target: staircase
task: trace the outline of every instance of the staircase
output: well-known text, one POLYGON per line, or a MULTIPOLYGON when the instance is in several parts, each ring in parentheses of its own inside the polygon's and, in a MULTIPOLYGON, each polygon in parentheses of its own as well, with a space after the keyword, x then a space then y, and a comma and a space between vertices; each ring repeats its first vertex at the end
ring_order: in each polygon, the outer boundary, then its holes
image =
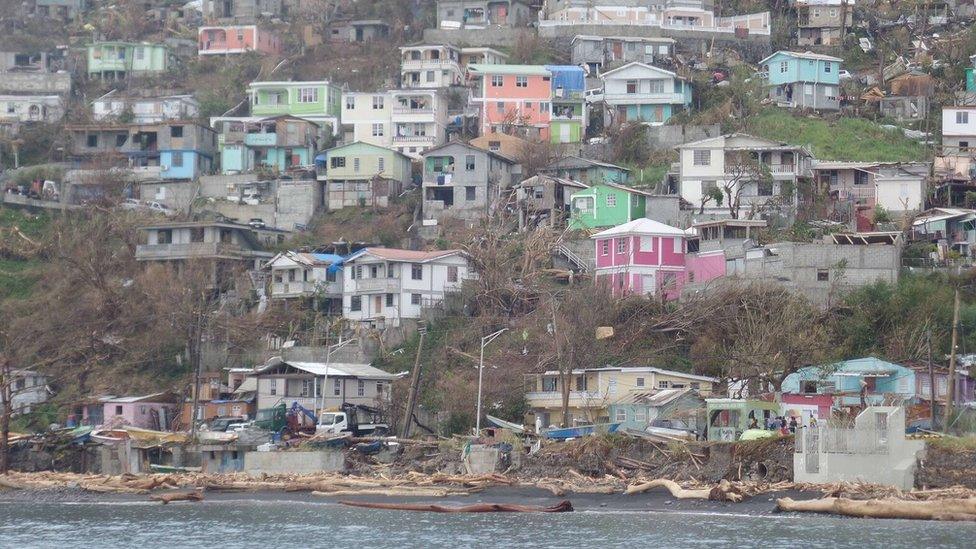
POLYGON ((558 244, 553 251, 553 255, 564 258, 569 264, 573 272, 587 272, 593 269, 594 266, 581 257, 564 244, 558 244))

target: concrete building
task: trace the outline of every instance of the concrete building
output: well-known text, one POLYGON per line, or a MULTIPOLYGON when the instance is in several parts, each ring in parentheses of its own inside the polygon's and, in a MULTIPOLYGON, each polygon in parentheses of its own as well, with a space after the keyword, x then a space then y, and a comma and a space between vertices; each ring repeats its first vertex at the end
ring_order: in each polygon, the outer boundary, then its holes
POLYGON ((90 8, 90 0, 33 0, 33 13, 37 15, 66 22, 79 20, 90 8))
POLYGON ((258 170, 269 170, 280 173, 297 170, 308 170, 313 167, 317 144, 321 134, 321 128, 316 124, 307 120, 287 115, 263 118, 222 119, 211 122, 219 132, 218 140, 220 152, 222 174, 232 174, 250 172, 258 170))
POLYGON ((345 142, 362 142, 393 149, 413 159, 419 159, 424 152, 445 142, 447 122, 447 98, 441 91, 433 89, 404 89, 385 92, 347 92, 342 95, 342 119, 345 142))
POLYGON ((225 26, 203 26, 198 29, 198 55, 235 55, 250 51, 272 55, 277 55, 282 53, 282 44, 280 38, 272 32, 255 25, 229 25, 225 26))
POLYGON ((972 149, 976 149, 976 106, 953 106, 942 108, 942 156, 961 156, 972 157, 972 149))
POLYGON ((426 151, 423 158, 423 219, 435 220, 447 217, 472 221, 482 219, 494 210, 503 190, 511 187, 521 169, 514 160, 469 144, 455 141, 426 151))
POLYGON ((852 28, 853 22, 854 0, 796 0, 795 5, 797 16, 797 46, 842 46, 847 29, 852 28))
MULTIPOLYGON (((48 380, 47 376, 32 370, 15 369, 10 372, 11 411, 13 415, 29 413, 39 405, 47 401, 52 392, 47 384, 48 380)), ((4 392, 0 390, 0 411, 5 410, 4 392)))
POLYGON ((147 429, 162 431, 170 430, 179 413, 179 397, 172 393, 163 392, 147 395, 119 397, 113 396, 100 398, 99 403, 94 405, 102 409, 100 417, 88 410, 82 415, 82 425, 101 425, 118 424, 147 429))
POLYGON ((401 88, 442 88, 452 86, 461 85, 464 77, 460 67, 460 49, 452 45, 440 44, 420 44, 411 46, 400 47, 401 57, 401 88))
POLYGON ((463 281, 476 276, 469 264, 468 259, 461 250, 447 250, 427 252, 384 248, 364 248, 347 257, 344 264, 343 297, 343 317, 351 321, 364 323, 377 327, 400 326, 406 321, 415 321, 421 318, 422 310, 436 306, 444 300, 446 295, 460 290, 463 281))
POLYGON ((346 403, 355 405, 359 404, 377 408, 389 407, 392 383, 396 376, 366 364, 338 362, 305 362, 273 357, 264 364, 255 368, 253 376, 257 379, 257 409, 266 409, 282 403, 290 408, 295 402, 316 414, 322 410, 334 410, 346 403))
POLYGON ((738 198, 738 217, 743 218, 749 213, 779 212, 792 216, 796 209, 798 182, 810 177, 811 153, 801 146, 776 142, 744 134, 729 134, 683 144, 677 147, 680 157, 677 180, 680 197, 694 209, 710 216, 730 217, 730 204, 735 204, 738 198), (723 196, 721 202, 715 199, 719 193, 723 196))
POLYGON ((510 56, 496 49, 488 47, 461 47, 460 63, 462 71, 466 71, 468 66, 472 64, 505 64, 510 56))
POLYGON ((87 74, 91 77, 118 79, 163 73, 173 67, 175 58, 169 47, 164 44, 125 42, 111 41, 113 42, 95 42, 87 47, 87 74))
POLYGON ((390 197, 397 197, 405 185, 410 183, 412 166, 410 158, 396 151, 367 143, 354 142, 350 144, 336 147, 325 151, 325 173, 317 178, 324 183, 323 194, 328 210, 337 210, 346 207, 389 207, 390 197))
POLYGON ((483 134, 469 141, 469 144, 479 148, 502 154, 504 156, 517 160, 525 156, 525 152, 535 143, 517 136, 504 133, 493 133, 483 134))
POLYGON ((542 174, 539 174, 514 185, 519 211, 519 229, 524 230, 539 226, 547 226, 553 228, 561 228, 566 226, 570 217, 572 193, 587 188, 585 184, 542 174))
POLYGON ((245 23, 252 22, 262 16, 269 17, 280 17, 286 13, 283 8, 285 2, 281 0, 203 0, 202 5, 203 16, 207 19, 216 19, 222 22, 238 22, 245 23))
POLYGON ((591 75, 600 75, 603 71, 608 70, 627 63, 636 62, 648 65, 653 65, 663 62, 670 62, 674 53, 675 39, 662 37, 658 38, 628 37, 624 36, 616 37, 578 35, 573 38, 571 45, 571 57, 573 64, 588 66, 591 75))
POLYGON ((812 165, 813 177, 819 188, 826 189, 831 202, 828 206, 834 213, 833 219, 849 222, 853 231, 870 231, 875 208, 880 205, 885 211, 898 216, 909 215, 924 209, 928 188, 929 163, 881 163, 859 162, 814 161, 812 165))
POLYGON ((330 22, 327 26, 326 39, 331 42, 361 43, 387 39, 389 35, 390 25, 382 20, 360 20, 340 19, 330 22))
POLYGON ((97 161, 101 166, 107 161, 118 167, 125 167, 135 172, 165 180, 193 179, 213 171, 217 145, 216 134, 211 129, 189 121, 169 121, 157 124, 134 124, 112 123, 90 124, 69 124, 64 127, 71 137, 70 154, 73 160, 82 165, 97 161))
POLYGON ((835 57, 807 52, 803 53, 786 51, 779 51, 767 57, 759 62, 761 74, 768 89, 768 97, 778 105, 790 108, 807 108, 819 111, 836 111, 840 109, 840 72, 842 59, 835 57))
POLYGON ((899 235, 888 233, 876 233, 877 238, 853 239, 842 233, 828 237, 830 241, 809 243, 781 242, 747 250, 743 258, 727 266, 727 274, 734 279, 747 281, 754 280, 777 283, 807 298, 811 303, 825 308, 841 299, 844 295, 857 288, 879 282, 896 283, 901 270, 902 241, 899 235))
POLYGON ((643 27, 664 30, 693 30, 704 34, 729 35, 740 32, 747 36, 751 34, 770 35, 770 12, 763 12, 726 17, 716 17, 710 6, 701 0, 655 0, 650 2, 630 0, 549 0, 545 5, 538 22, 540 29, 550 29, 562 27, 586 28, 589 34, 599 34, 595 30, 602 28, 614 28, 614 32, 619 34, 621 29, 643 27))
POLYGON ((58 95, 0 95, 0 125, 21 123, 40 122, 52 123, 62 119, 65 113, 65 109, 62 97, 58 95))
MULTIPOLYGON (((609 415, 610 407, 620 403, 632 403, 635 396, 675 389, 690 389, 706 397, 718 390, 718 379, 654 367, 634 366, 607 367, 573 369, 569 400, 570 426, 593 423, 607 423, 617 421, 619 417, 609 415)), ((563 378, 559 371, 547 371, 541 374, 525 374, 526 398, 529 409, 525 418, 525 425, 534 425, 537 432, 550 427, 560 426, 561 421, 563 378)), ((633 421, 645 422, 655 418, 647 417, 640 421, 635 415, 633 419, 620 417, 620 422, 633 421)))
POLYGON ((270 295, 272 299, 296 299, 315 302, 316 310, 341 312, 341 306, 344 257, 333 254, 288 251, 280 253, 270 260, 265 266, 271 273, 270 295))
POLYGON ((535 129, 543 140, 550 140, 550 123, 552 116, 552 72, 542 65, 485 65, 473 64, 468 66, 468 76, 473 88, 471 102, 479 107, 480 115, 480 130, 482 134, 493 132, 507 133, 502 130, 508 127, 535 129))
POLYGON ((270 81, 249 83, 247 91, 250 104, 250 114, 255 117, 272 117, 286 115, 296 117, 316 123, 320 128, 333 134, 338 134, 340 127, 340 121, 342 89, 329 81, 323 81, 270 81))
POLYGON ((534 11, 529 1, 523 0, 437 0, 436 5, 437 26, 444 28, 486 28, 494 26, 513 27, 525 27, 534 20, 534 11))
POLYGON ((138 124, 152 124, 170 120, 183 120, 196 119, 200 112, 200 104, 193 96, 188 94, 146 97, 131 95, 118 94, 113 91, 91 102, 91 110, 92 118, 97 121, 122 120, 138 124))

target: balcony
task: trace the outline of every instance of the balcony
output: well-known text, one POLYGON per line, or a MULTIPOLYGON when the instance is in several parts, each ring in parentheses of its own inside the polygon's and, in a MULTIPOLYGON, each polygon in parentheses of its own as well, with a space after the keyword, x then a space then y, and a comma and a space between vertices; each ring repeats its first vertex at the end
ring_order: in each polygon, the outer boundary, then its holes
POLYGON ((686 99, 683 93, 668 93, 662 92, 660 93, 605 93, 601 95, 591 94, 590 101, 597 101, 602 100, 611 105, 650 104, 684 104, 686 99))
POLYGON ((288 282, 276 282, 271 285, 271 293, 273 298, 280 298, 304 296, 308 296, 313 295, 316 291, 316 286, 314 282, 310 281, 290 281, 288 282))
POLYGON ((434 59, 422 60, 404 59, 400 68, 402 72, 416 71, 454 69, 455 71, 460 72, 460 68, 457 62, 449 59, 434 59))
MULTIPOLYGON (((545 408, 558 408, 562 406, 562 395, 561 391, 533 391, 525 393, 525 397, 530 407, 545 408)), ((604 394, 594 391, 571 391, 569 397, 569 407, 578 407, 601 406, 606 404, 607 399, 604 394)))
POLYGON ((421 108, 415 108, 396 106, 392 108, 392 114, 409 115, 424 115, 428 116, 433 115, 434 111, 433 107, 421 108))
POLYGON ((401 284, 399 278, 366 278, 362 279, 354 279, 349 284, 349 290, 354 293, 399 293, 401 284))
POLYGON ((248 133, 244 138, 245 145, 252 146, 274 146, 277 142, 277 133, 248 133))
POLYGON ((240 247, 230 244, 223 244, 216 242, 197 242, 195 243, 165 244, 150 244, 137 246, 136 255, 137 260, 157 260, 216 257, 222 255, 234 255, 240 251, 240 247))
POLYGON ((393 143, 428 145, 433 145, 436 140, 435 136, 421 136, 394 136, 392 139, 393 143))
MULTIPOLYGON (((797 173, 797 168, 795 164, 760 164, 758 169, 763 170, 768 169, 771 174, 787 174, 791 175, 797 173)), ((752 170, 751 166, 740 166, 735 163, 735 160, 730 159, 726 161, 725 174, 729 175, 733 175, 744 172, 747 176, 752 170)))

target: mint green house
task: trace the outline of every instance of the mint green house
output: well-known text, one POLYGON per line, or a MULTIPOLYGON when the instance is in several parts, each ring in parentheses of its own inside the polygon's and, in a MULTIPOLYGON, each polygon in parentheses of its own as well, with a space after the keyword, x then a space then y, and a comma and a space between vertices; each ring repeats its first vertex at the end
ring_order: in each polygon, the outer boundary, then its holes
POLYGON ((296 169, 306 169, 313 165, 319 132, 319 128, 315 123, 295 117, 287 116, 279 116, 258 120, 248 119, 224 120, 218 125, 220 133, 218 141, 221 161, 221 173, 227 175, 265 169, 280 173, 296 169))
POLYGON ((364 142, 355 142, 350 144, 332 148, 319 155, 317 163, 324 164, 324 177, 319 173, 318 180, 324 182, 323 192, 329 211, 355 206, 388 207, 389 197, 399 195, 404 184, 410 181, 412 170, 411 158, 397 151, 364 142))
POLYGON ((251 115, 257 117, 288 115, 297 117, 317 123, 324 130, 327 125, 335 135, 340 129, 339 122, 342 89, 328 81, 270 81, 268 82, 251 82, 248 87, 251 115))
POLYGON ((613 183, 599 183, 571 195, 571 212, 569 224, 569 229, 574 230, 591 229, 613 227, 644 217, 646 212, 646 200, 648 193, 613 183))
POLYGON ((162 73, 168 70, 171 66, 173 59, 172 53, 166 45, 143 42, 139 43, 114 41, 110 42, 95 42, 87 47, 87 72, 90 77, 110 78, 115 79, 124 78, 128 76, 136 76, 162 73))

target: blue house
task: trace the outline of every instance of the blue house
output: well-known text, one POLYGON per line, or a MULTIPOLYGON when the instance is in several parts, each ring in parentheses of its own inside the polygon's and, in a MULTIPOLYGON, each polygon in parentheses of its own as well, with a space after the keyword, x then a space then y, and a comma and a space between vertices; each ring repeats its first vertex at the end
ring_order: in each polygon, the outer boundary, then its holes
POLYGON ((633 391, 608 406, 609 418, 616 422, 621 422, 620 429, 632 429, 643 430, 654 420, 671 420, 677 428, 686 428, 697 431, 704 428, 705 399, 696 390, 689 388, 673 388, 648 391, 633 391))
POLYGON ((806 108, 818 110, 840 110, 840 94, 839 90, 841 62, 839 58, 808 52, 802 53, 783 51, 778 51, 759 62, 768 90, 768 97, 779 105, 794 108, 806 108))
POLYGON ((787 376, 782 385, 782 393, 805 394, 833 394, 835 406, 860 406, 860 393, 863 386, 865 390, 865 400, 868 405, 881 405, 888 403, 903 401, 912 401, 916 396, 916 385, 915 372, 910 368, 873 357, 863 358, 816 366, 807 367, 787 376))
POLYGON ((605 124, 631 122, 640 122, 653 125, 663 125, 671 116, 690 107, 692 100, 692 88, 687 79, 661 68, 637 62, 633 62, 603 73, 600 77, 603 81, 602 95, 592 98, 598 101, 602 99, 605 105, 605 124))

